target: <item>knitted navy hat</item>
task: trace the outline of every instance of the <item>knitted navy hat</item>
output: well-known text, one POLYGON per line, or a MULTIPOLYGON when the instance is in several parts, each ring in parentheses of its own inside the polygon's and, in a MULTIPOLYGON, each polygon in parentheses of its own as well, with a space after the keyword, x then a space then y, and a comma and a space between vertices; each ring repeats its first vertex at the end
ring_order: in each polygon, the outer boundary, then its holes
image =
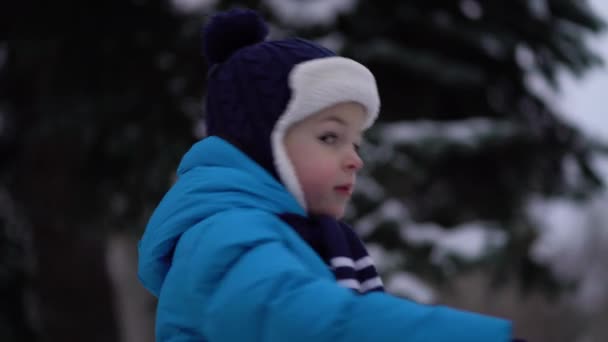
POLYGON ((268 31, 266 24, 255 11, 244 9, 235 9, 214 15, 204 29, 204 52, 209 65, 209 72, 206 105, 206 120, 207 134, 218 136, 230 142, 267 170, 286 186, 302 206, 306 209, 304 197, 292 165, 288 158, 283 141, 287 129, 295 123, 325 108, 341 102, 354 101, 366 107, 367 117, 365 128, 369 127, 376 119, 379 109, 379 98, 374 77, 366 67, 350 59, 336 56, 334 52, 312 42, 298 38, 270 41, 265 41, 268 31))

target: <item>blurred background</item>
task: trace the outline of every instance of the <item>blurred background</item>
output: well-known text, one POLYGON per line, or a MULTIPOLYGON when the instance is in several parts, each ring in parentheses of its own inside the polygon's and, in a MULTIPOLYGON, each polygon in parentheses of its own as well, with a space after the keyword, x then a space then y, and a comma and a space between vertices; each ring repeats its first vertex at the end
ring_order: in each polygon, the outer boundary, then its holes
POLYGON ((608 71, 601 59, 608 59, 608 2, 576 0, 373 0, 270 0, 248 1, 190 0, 111 0, 91 2, 62 0, 42 3, 2 3, 0 11, 0 341, 153 341, 155 300, 145 292, 136 279, 136 244, 153 209, 172 182, 178 161, 191 144, 204 136, 205 63, 201 55, 201 27, 214 12, 240 5, 257 9, 271 22, 271 39, 297 35, 309 38, 367 65, 376 75, 382 99, 380 122, 370 131, 362 151, 366 164, 347 219, 365 240, 391 293, 423 303, 442 304, 513 319, 516 335, 535 342, 603 342, 608 340, 608 173, 608 71))

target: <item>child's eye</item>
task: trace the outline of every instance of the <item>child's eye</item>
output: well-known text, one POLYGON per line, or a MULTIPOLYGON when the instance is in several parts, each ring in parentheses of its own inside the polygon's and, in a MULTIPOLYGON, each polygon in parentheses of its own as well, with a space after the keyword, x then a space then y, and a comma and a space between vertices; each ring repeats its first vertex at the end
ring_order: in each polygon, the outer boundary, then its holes
POLYGON ((336 142, 338 138, 337 134, 333 133, 327 133, 320 136, 319 139, 320 140, 325 143, 328 144, 332 144, 336 142))

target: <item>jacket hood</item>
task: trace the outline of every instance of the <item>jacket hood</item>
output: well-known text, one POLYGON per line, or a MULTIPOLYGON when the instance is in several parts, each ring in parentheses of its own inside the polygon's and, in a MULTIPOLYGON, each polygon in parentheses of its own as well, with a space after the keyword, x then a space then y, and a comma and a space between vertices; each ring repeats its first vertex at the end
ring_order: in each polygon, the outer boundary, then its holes
POLYGON ((138 246, 139 253, 138 276, 146 288, 158 297, 163 282, 172 262, 173 251, 182 234, 199 223, 216 214, 230 209, 258 209, 276 214, 291 213, 305 216, 305 211, 283 185, 261 167, 236 148, 221 138, 212 136, 198 142, 184 155, 177 172, 178 179, 161 201, 153 213, 138 246))

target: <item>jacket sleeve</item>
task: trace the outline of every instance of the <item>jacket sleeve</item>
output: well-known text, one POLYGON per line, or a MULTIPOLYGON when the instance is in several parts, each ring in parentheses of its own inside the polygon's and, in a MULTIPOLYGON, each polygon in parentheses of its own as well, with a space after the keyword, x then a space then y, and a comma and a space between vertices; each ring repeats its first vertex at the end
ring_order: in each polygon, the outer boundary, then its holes
MULTIPOLYGON (((255 227, 235 239, 217 236, 216 250, 205 248, 205 258, 214 255, 226 257, 229 267, 218 277, 212 293, 208 298, 201 327, 209 341, 263 341, 274 342, 347 341, 470 342, 474 341, 493 342, 510 342, 511 326, 507 321, 445 307, 421 305, 383 293, 373 293, 362 296, 338 285, 330 279, 320 278, 311 272, 288 247, 278 233, 272 229, 255 227)), ((237 222, 224 222, 223 227, 234 227, 237 222)), ((248 221, 260 223, 259 218, 248 221)), ((212 233, 205 239, 214 239, 212 233)), ((238 224, 243 225, 243 221, 239 220, 238 224)), ((227 230, 222 233, 230 234, 227 230)))

